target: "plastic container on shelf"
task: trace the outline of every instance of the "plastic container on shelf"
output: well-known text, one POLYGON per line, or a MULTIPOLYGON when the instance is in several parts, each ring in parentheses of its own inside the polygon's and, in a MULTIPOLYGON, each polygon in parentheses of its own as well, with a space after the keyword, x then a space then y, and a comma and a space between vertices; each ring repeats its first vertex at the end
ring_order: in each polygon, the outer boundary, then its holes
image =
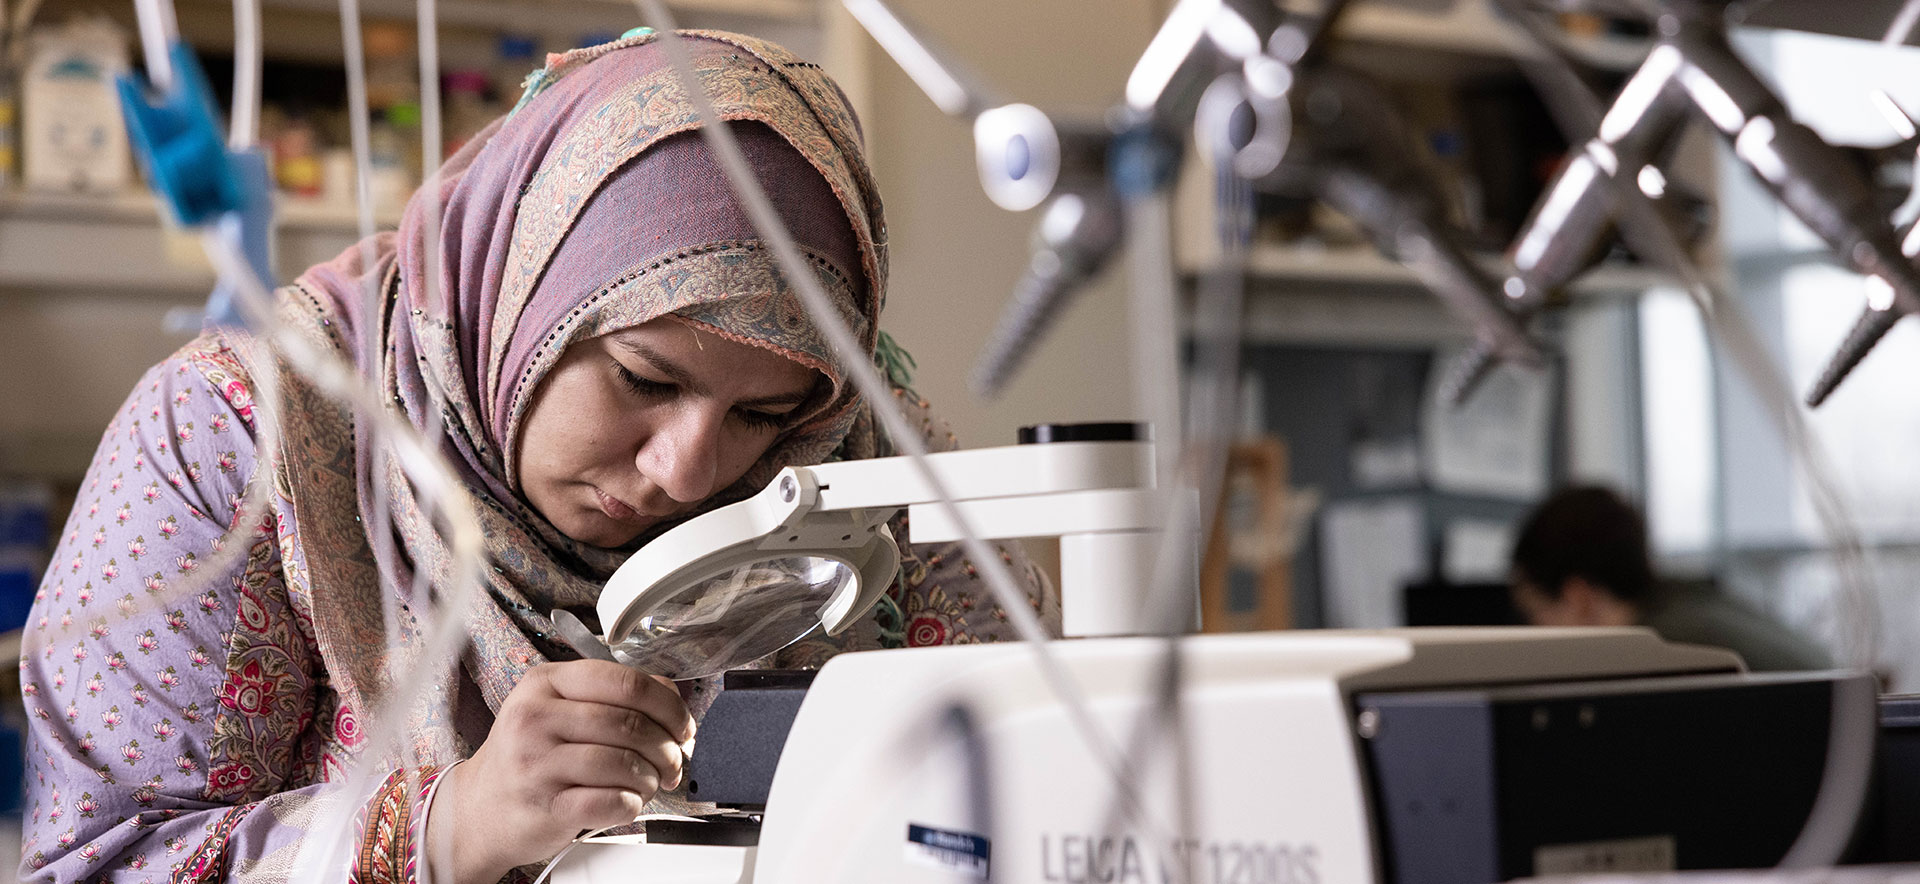
POLYGON ((320 133, 310 119, 303 115, 296 115, 289 118, 271 140, 274 178, 279 190, 293 196, 310 199, 321 197, 323 190, 321 163, 322 146, 320 133))
POLYGON ((27 187, 70 192, 115 193, 133 186, 132 156, 113 77, 128 67, 127 34, 106 18, 87 18, 61 26, 37 28, 28 39, 29 52, 20 83, 22 176, 27 187))
POLYGON ((327 205, 342 210, 350 210, 356 203, 356 170, 351 150, 344 147, 332 147, 323 152, 320 159, 322 199, 327 205))

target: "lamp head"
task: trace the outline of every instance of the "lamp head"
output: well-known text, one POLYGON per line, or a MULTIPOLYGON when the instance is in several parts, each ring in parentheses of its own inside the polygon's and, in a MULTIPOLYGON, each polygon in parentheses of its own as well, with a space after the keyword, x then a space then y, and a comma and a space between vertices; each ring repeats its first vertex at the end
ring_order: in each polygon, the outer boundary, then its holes
POLYGON ((807 467, 788 467, 757 495, 687 521, 648 543, 613 574, 596 605, 608 644, 622 663, 676 680, 697 678, 739 668, 820 630, 837 635, 866 612, 890 585, 898 569, 898 551, 886 521, 898 508, 886 507, 830 512, 817 510, 818 484, 807 467))

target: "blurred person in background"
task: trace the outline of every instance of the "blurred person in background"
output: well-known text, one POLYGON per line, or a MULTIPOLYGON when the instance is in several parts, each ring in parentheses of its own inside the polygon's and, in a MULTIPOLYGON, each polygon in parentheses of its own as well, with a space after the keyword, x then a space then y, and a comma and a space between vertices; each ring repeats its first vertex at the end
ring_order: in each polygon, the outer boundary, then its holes
POLYGON ((1823 669, 1832 665, 1828 654, 1766 613, 1709 585, 1684 585, 1657 580, 1650 560, 1645 523, 1637 508, 1604 486, 1574 486, 1556 492, 1529 514, 1512 551, 1510 577, 1512 598, 1526 621, 1539 626, 1647 626, 1671 641, 1728 648, 1739 654, 1756 671, 1823 669))

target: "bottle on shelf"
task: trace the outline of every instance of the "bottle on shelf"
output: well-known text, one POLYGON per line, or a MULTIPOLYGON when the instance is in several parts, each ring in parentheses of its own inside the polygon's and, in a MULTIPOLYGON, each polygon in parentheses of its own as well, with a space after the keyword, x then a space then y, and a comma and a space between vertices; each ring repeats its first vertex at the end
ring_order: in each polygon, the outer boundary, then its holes
POLYGON ((28 37, 29 54, 21 81, 21 137, 24 184, 33 188, 77 193, 111 194, 133 186, 131 151, 113 78, 128 67, 127 34, 106 18, 81 18, 61 26, 41 26, 28 37))
POLYGON ((363 30, 367 72, 367 99, 370 115, 371 174, 368 188, 376 213, 388 215, 399 212, 414 185, 421 180, 424 164, 420 155, 421 109, 413 28, 403 23, 389 21, 369 22, 363 30))
POLYGON ((0 59, 0 191, 10 190, 17 184, 17 156, 18 98, 11 67, 0 59))
POLYGON ((366 87, 368 105, 375 111, 406 103, 418 103, 419 95, 415 57, 415 42, 411 26, 391 21, 376 21, 367 23, 363 29, 363 43, 366 61, 366 87))
POLYGON ((320 198, 323 190, 321 162, 322 145, 319 131, 306 115, 298 114, 288 118, 273 136, 271 142, 275 181, 281 191, 291 196, 308 199, 320 198))

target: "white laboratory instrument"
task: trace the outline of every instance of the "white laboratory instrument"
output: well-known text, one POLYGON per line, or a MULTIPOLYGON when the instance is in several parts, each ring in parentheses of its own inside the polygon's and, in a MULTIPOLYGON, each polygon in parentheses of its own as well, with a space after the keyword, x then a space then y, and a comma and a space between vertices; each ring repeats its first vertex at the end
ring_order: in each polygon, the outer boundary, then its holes
MULTIPOLYGON (((578 843, 552 870, 558 884, 652 881, 773 884, 789 882, 1207 882, 1211 884, 1480 884, 1554 872, 1772 865, 1790 857, 1835 862, 1865 802, 1874 740, 1875 685, 1867 675, 1749 676, 1731 652, 1666 643, 1645 629, 1462 629, 1294 632, 1182 637, 1181 741, 1133 731, 1175 719, 1153 711, 1169 640, 1137 637, 1159 526, 1152 488, 1153 451, 1128 424, 1061 433, 1067 441, 931 455, 929 462, 985 538, 1061 536, 1068 639, 1047 646, 1080 690, 1106 746, 1093 752, 1024 644, 956 646, 842 654, 815 673, 733 673, 703 725, 688 795, 753 817, 578 843)), ((908 506, 915 543, 951 540, 960 533, 910 463, 899 458, 784 469, 761 495, 682 524, 641 549, 613 578, 598 604, 609 644, 629 663, 683 678, 733 668, 820 628, 834 633, 865 612, 895 573, 889 516, 908 506)))
MULTIPOLYGON (((1749 676, 1730 652, 1666 643, 1646 630, 1488 628, 1246 634, 1184 637, 1186 758, 1161 748, 1124 773, 1145 817, 1129 820, 1111 776, 1083 745, 1019 644, 856 652, 832 659, 813 679, 779 753, 756 845, 648 844, 643 837, 584 841, 554 870, 558 884, 606 884, 617 881, 782 882, 1253 882, 1291 884, 1504 880, 1538 873, 1774 864, 1795 849, 1832 864, 1864 800, 1874 737, 1874 686, 1866 675, 1749 676)), ((1051 648, 1086 692, 1096 719, 1121 744, 1150 702, 1163 643, 1146 637, 1057 641, 1051 648)))

